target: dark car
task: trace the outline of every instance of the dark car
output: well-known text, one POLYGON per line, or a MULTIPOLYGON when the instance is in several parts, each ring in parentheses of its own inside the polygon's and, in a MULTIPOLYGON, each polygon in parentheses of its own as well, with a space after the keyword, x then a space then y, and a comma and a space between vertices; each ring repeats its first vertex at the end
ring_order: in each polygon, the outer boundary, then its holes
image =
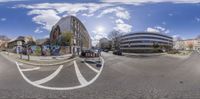
POLYGON ((118 55, 122 55, 122 51, 120 50, 115 50, 114 49, 113 54, 118 55))
POLYGON ((102 50, 105 52, 109 52, 109 50, 107 49, 102 50))

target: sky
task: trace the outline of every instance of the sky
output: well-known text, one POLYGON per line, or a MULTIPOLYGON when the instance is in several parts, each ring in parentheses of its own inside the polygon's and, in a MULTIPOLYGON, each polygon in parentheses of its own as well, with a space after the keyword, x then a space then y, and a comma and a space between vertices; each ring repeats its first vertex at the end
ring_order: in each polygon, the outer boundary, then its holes
POLYGON ((10 38, 14 38, 21 35, 26 36, 32 36, 37 39, 48 38, 52 27, 57 21, 63 17, 70 15, 75 16, 80 19, 85 26, 89 33, 91 37, 93 45, 97 44, 99 39, 103 37, 107 37, 108 33, 114 30, 120 31, 124 34, 132 32, 157 32, 166 34, 175 38, 180 37, 186 39, 191 39, 197 37, 200 33, 200 0, 0 0, 0 35, 5 35, 10 38))

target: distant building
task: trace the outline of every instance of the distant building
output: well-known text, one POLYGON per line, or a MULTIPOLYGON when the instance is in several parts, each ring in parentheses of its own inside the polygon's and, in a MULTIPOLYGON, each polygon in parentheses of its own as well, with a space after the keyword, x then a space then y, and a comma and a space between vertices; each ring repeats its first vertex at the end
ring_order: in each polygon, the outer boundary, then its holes
POLYGON ((53 27, 51 31, 50 37, 50 41, 51 45, 59 45, 70 46, 70 52, 72 49, 72 52, 81 52, 82 49, 87 49, 91 48, 91 39, 87 30, 82 22, 77 18, 73 16, 68 16, 60 19, 53 27), (69 41, 66 41, 64 35, 66 35, 70 36, 71 33, 71 38, 70 40, 68 36, 69 41), (64 42, 62 41, 65 40, 64 42))
POLYGON ((10 40, 7 36, 1 35, 0 36, 0 50, 6 50, 8 41, 10 40))
POLYGON ((179 50, 200 50, 200 39, 188 39, 184 40, 180 40, 174 41, 174 45, 173 48, 179 50))
POLYGON ((35 39, 31 36, 20 36, 16 38, 11 40, 11 41, 8 42, 7 47, 9 51, 19 53, 19 49, 20 51, 24 46, 29 45, 34 45, 35 43, 35 39))
POLYGON ((0 40, 0 50, 5 50, 7 46, 8 41, 0 40))
POLYGON ((126 34, 121 37, 120 44, 120 49, 125 52, 154 52, 159 50, 160 51, 165 51, 171 49, 173 46, 173 38, 164 34, 160 33, 144 32, 140 32, 138 33, 132 33, 126 34))

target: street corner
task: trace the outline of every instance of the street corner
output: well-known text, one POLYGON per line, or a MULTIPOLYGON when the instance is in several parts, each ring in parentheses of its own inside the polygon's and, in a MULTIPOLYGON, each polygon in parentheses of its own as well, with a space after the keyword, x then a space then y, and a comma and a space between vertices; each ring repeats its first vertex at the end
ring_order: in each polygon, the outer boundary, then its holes
POLYGON ((40 66, 38 67, 45 66, 43 67, 48 66, 46 67, 51 66, 55 66, 63 64, 68 63, 72 61, 77 59, 77 57, 72 57, 74 58, 70 58, 63 60, 52 60, 54 61, 50 60, 48 61, 47 59, 46 61, 40 60, 30 60, 17 58, 16 61, 24 64, 36 66, 40 66))
MULTIPOLYGON (((35 87, 50 90, 72 90, 86 87, 87 86, 88 86, 96 81, 100 75, 103 69, 104 64, 104 60, 101 56, 99 59, 101 61, 94 61, 98 63, 91 63, 86 60, 82 58, 78 58, 74 60, 67 63, 64 63, 62 64, 49 67, 44 67, 29 65, 20 62, 16 62, 17 67, 21 75, 26 82, 35 87), (100 64, 101 66, 99 67, 96 65, 100 64)), ((91 59, 94 60, 96 59, 91 59)))

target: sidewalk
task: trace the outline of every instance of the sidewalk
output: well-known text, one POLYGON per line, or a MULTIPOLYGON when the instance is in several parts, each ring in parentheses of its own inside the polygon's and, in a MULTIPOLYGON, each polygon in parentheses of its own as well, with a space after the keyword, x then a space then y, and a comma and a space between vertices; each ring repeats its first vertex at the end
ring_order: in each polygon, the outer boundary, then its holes
POLYGON ((22 55, 22 59, 20 59, 20 55, 18 54, 5 52, 1 52, 2 55, 12 60, 14 60, 25 64, 39 66, 49 66, 62 64, 76 59, 77 58, 72 58, 72 54, 63 55, 59 56, 30 56, 30 60, 28 62, 27 58, 28 60, 28 56, 26 55, 22 55))
POLYGON ((123 51, 122 55, 129 56, 155 56, 166 55, 166 53, 124 53, 123 51))

